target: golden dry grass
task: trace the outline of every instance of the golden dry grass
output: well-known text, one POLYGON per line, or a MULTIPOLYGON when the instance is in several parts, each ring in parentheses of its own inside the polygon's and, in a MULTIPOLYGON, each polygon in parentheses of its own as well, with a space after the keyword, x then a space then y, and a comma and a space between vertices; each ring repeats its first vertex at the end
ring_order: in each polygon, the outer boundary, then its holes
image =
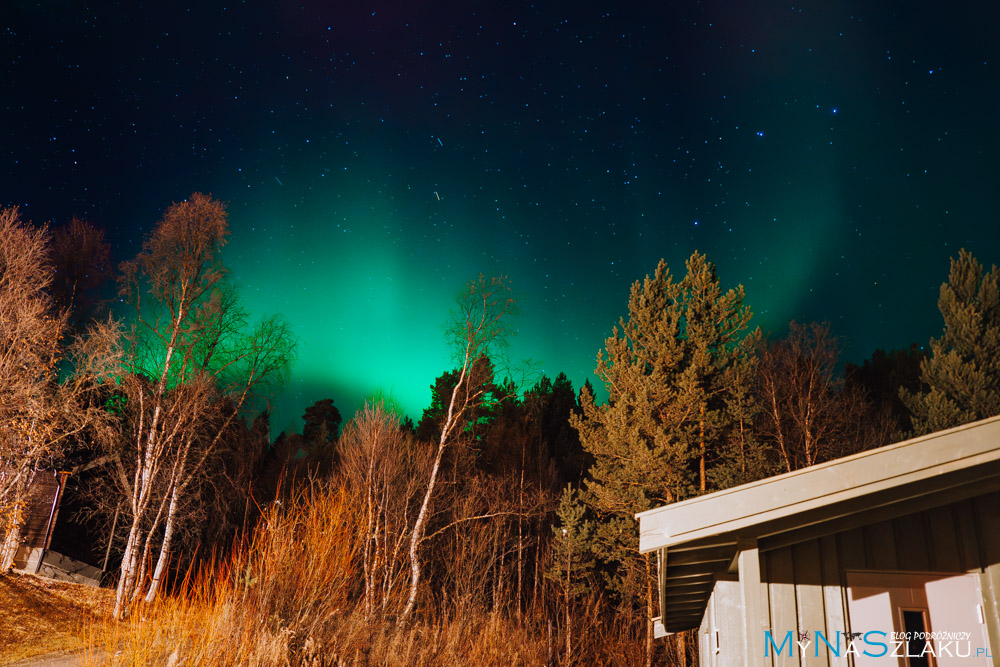
POLYGON ((87 627, 84 665, 159 665, 184 666, 309 667, 470 665, 504 667, 512 665, 575 664, 625 665, 642 663, 642 644, 624 627, 601 625, 595 605, 579 610, 577 630, 581 639, 599 636, 595 642, 577 646, 570 661, 562 657, 558 638, 549 635, 546 612, 519 621, 507 614, 472 603, 456 603, 438 608, 425 608, 402 628, 392 618, 366 617, 359 600, 358 503, 345 490, 313 489, 279 509, 269 508, 250 540, 221 563, 180 584, 153 604, 136 606, 122 622, 106 618, 87 627))
POLYGON ((12 573, 0 576, 0 664, 6 664, 48 653, 80 649, 83 645, 80 635, 81 626, 109 613, 113 599, 113 591, 37 577, 32 575, 12 573))
POLYGON ((348 598, 357 578, 355 570, 356 529, 351 502, 343 492, 313 489, 279 510, 273 507, 265 514, 250 543, 238 548, 229 560, 181 583, 173 594, 162 596, 153 604, 136 606, 121 623, 109 620, 88 629, 88 664, 100 664, 113 655, 115 663, 138 665, 174 663, 188 665, 282 665, 302 651, 308 652, 348 610, 348 598))
POLYGON ((121 623, 108 619, 87 629, 86 665, 238 665, 243 666, 302 665, 312 667, 359 665, 537 665, 545 663, 545 645, 527 630, 502 615, 475 610, 415 622, 399 629, 392 620, 366 619, 356 599, 358 585, 356 504, 344 491, 314 490, 278 511, 267 512, 249 544, 237 550, 228 561, 180 584, 173 594, 163 596, 151 606, 136 607, 121 623))

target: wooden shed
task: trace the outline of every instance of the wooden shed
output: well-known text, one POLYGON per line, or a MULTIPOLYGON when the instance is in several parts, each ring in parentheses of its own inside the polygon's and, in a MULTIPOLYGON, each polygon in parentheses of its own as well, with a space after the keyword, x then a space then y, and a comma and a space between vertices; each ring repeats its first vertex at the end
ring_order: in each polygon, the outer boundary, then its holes
POLYGON ((13 549, 13 567, 23 569, 35 563, 29 563, 33 554, 40 554, 49 547, 53 527, 57 518, 60 501, 66 478, 70 473, 39 469, 31 472, 30 480, 21 519, 11 534, 3 537, 4 549, 13 549))
MULTIPOLYGON (((0 564, 8 563, 16 569, 46 577, 94 586, 99 586, 103 574, 100 569, 52 550, 51 547, 58 523, 59 511, 68 478, 73 472, 50 470, 35 470, 31 477, 21 518, 7 535, 0 535, 0 564)), ((87 469, 85 465, 73 470, 87 469)))
POLYGON ((1000 648, 1000 416, 640 513, 640 551, 657 553, 660 616, 654 620, 657 637, 697 627, 702 665, 897 665, 901 666, 996 665, 1000 648))

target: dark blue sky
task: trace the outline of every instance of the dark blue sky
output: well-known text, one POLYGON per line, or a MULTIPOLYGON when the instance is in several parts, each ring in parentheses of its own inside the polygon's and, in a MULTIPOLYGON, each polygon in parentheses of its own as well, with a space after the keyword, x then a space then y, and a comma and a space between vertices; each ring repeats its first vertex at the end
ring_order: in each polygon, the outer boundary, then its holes
POLYGON ((315 399, 331 395, 347 412, 374 389, 391 392, 415 418, 429 399, 428 385, 450 362, 441 333, 453 295, 478 271, 509 273, 522 298, 512 356, 552 375, 564 370, 577 386, 592 374, 594 355, 625 307, 629 285, 665 257, 676 272, 695 248, 708 254, 726 285, 744 284, 757 325, 779 333, 789 320, 828 320, 845 342, 846 358, 859 362, 874 350, 924 342, 941 329, 935 301, 951 255, 968 246, 987 266, 998 259, 998 42, 990 32, 1000 18, 996 2, 826 2, 793 3, 601 3, 414 3, 331 9, 331 3, 78 3, 7 3, 0 12, 4 96, 0 104, 0 205, 20 204, 28 218, 59 223, 76 213, 109 230, 118 260, 128 258, 166 205, 199 189, 229 202, 233 235, 225 257, 253 310, 285 314, 302 340, 291 386, 279 399, 280 420, 289 420, 315 399))

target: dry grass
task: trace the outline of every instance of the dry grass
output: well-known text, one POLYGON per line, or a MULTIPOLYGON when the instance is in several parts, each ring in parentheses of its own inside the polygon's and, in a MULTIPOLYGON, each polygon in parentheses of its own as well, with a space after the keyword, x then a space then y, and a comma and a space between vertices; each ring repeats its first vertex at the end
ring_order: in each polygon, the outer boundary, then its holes
POLYGON ((355 562, 356 528, 351 504, 345 493, 314 488, 289 503, 287 508, 267 511, 249 544, 237 549, 231 559, 182 583, 173 595, 163 596, 153 605, 133 608, 124 622, 107 621, 88 630, 89 655, 86 664, 100 664, 112 655, 115 664, 143 665, 164 663, 191 665, 282 665, 302 654, 310 654, 349 611, 349 595, 356 582, 355 562))
MULTIPOLYGON (((597 642, 576 647, 571 661, 561 654, 557 627, 550 640, 546 611, 520 621, 509 615, 470 602, 425 609, 401 629, 392 618, 366 617, 361 599, 358 515, 360 504, 344 490, 312 489, 284 508, 267 512, 249 543, 236 550, 230 559, 180 584, 172 595, 164 595, 153 605, 134 608, 124 622, 107 619, 88 627, 85 665, 260 666, 347 667, 357 665, 421 666, 462 664, 489 666, 564 664, 641 664, 642 646, 625 627, 606 627, 597 642)), ((601 626, 597 606, 589 604, 577 619, 579 636, 594 636, 601 626)))
POLYGON ((109 614, 113 598, 113 591, 37 577, 32 575, 12 573, 0 576, 0 665, 44 654, 81 648, 80 629, 82 624, 109 614))
POLYGON ((437 665, 444 664, 509 665, 543 665, 547 649, 525 629, 499 614, 487 614, 472 610, 436 620, 424 620, 400 629, 390 620, 366 619, 358 601, 357 504, 345 491, 313 490, 281 511, 268 511, 250 543, 238 550, 227 563, 182 583, 173 595, 164 596, 152 606, 134 608, 124 622, 106 620, 87 629, 88 650, 84 662, 89 665, 239 665, 243 666, 304 665, 312 667, 343 665, 437 665))

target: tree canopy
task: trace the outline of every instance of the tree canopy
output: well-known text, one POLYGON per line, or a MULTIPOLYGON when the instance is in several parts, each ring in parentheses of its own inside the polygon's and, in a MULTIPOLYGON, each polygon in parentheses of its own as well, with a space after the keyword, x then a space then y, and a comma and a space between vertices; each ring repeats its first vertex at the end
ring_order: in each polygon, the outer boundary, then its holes
POLYGON ((923 390, 915 392, 901 390, 901 397, 911 412, 913 430, 916 436, 1000 414, 1000 272, 995 264, 988 273, 969 251, 962 249, 957 257, 951 260, 949 280, 941 286, 938 306, 944 321, 942 336, 930 341, 930 356, 922 361, 920 367, 923 390))

